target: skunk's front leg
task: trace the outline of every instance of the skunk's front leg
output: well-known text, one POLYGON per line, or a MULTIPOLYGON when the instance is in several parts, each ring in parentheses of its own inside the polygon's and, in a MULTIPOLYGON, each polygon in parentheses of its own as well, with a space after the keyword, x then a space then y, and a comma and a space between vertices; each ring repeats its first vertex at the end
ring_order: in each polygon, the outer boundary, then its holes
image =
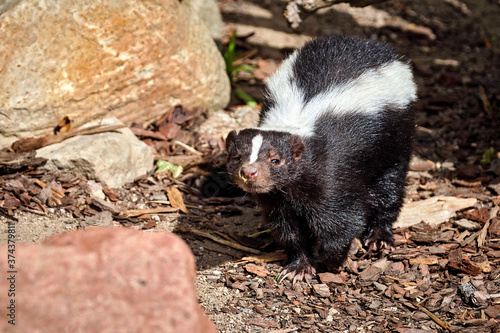
POLYGON ((287 209, 279 210, 273 209, 266 217, 266 222, 278 244, 284 248, 288 257, 288 263, 281 272, 277 279, 279 283, 286 279, 290 279, 294 285, 296 282, 305 280, 309 284, 316 272, 311 260, 311 251, 316 240, 308 229, 306 221, 287 209))
POLYGON ((289 258, 289 262, 280 273, 277 279, 280 284, 284 279, 288 279, 292 280, 292 285, 299 281, 306 281, 309 285, 316 271, 309 258, 303 252, 301 253, 287 251, 289 258))

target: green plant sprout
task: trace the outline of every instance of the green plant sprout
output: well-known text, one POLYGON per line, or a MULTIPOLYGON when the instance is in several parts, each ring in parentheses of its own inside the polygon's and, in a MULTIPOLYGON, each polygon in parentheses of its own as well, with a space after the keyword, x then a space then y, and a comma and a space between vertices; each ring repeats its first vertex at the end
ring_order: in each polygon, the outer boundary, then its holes
POLYGON ((480 161, 480 164, 483 166, 490 164, 495 152, 494 149, 495 148, 489 148, 485 150, 480 161))
POLYGON ((257 102, 250 95, 245 92, 240 88, 236 87, 235 83, 237 74, 239 71, 243 70, 252 74, 253 68, 251 65, 244 65, 234 66, 235 57, 236 41, 236 31, 233 31, 228 45, 223 55, 225 61, 226 67, 226 71, 231 83, 231 85, 235 87, 234 90, 235 95, 243 101, 244 101, 246 105, 252 106, 256 106, 257 102))
POLYGON ((157 170, 156 168, 155 174, 157 174, 165 172, 169 173, 173 178, 177 178, 178 177, 182 174, 183 170, 182 166, 179 166, 163 160, 158 160, 156 164, 157 170))

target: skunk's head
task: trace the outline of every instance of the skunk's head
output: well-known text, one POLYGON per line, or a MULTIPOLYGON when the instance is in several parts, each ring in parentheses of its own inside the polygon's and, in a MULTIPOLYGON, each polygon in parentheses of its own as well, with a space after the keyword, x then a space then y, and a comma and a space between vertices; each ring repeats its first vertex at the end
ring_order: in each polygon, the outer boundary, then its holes
POLYGON ((226 146, 228 153, 227 168, 232 181, 244 190, 253 193, 266 193, 276 190, 282 190, 300 170, 299 163, 305 151, 306 147, 303 140, 300 136, 284 132, 270 131, 264 131, 256 129, 244 129, 238 133, 235 131, 230 132, 226 140, 226 146))

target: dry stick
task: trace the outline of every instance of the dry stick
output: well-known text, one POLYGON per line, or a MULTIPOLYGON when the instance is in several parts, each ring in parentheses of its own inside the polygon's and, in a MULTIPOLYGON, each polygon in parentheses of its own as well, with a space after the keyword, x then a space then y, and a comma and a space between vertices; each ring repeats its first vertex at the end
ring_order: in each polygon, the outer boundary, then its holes
POLYGON ((11 148, 13 151, 19 153, 26 152, 44 147, 50 145, 61 142, 69 138, 79 135, 89 135, 107 132, 115 131, 121 128, 125 128, 125 125, 115 125, 101 126, 97 125, 67 133, 56 135, 49 134, 41 137, 33 138, 23 138, 12 143, 11 148))
POLYGON ((177 140, 173 140, 173 143, 178 145, 182 147, 186 150, 196 155, 201 156, 204 154, 198 151, 194 148, 184 143, 177 140))
POLYGON ((248 51, 238 57, 233 63, 233 67, 236 67, 243 64, 244 60, 251 58, 257 54, 258 54, 258 48, 254 48, 254 49, 248 51))
POLYGON ((232 250, 227 248, 217 247, 217 245, 211 245, 207 243, 203 247, 208 250, 211 251, 223 254, 231 257, 234 258, 238 257, 238 255, 233 251, 232 250))
POLYGON ((439 325, 445 329, 449 330, 450 332, 454 332, 454 330, 446 323, 440 319, 435 315, 415 301, 411 301, 412 304, 417 307, 425 313, 433 320, 439 325))
POLYGON ((489 225, 490 225, 490 220, 488 220, 485 224, 481 231, 480 232, 478 236, 478 240, 477 241, 479 249, 481 247, 482 247, 485 242, 489 225))
POLYGON ((158 207, 160 208, 142 209, 124 210, 119 214, 128 217, 135 217, 146 214, 154 214, 169 213, 173 213, 178 212, 178 208, 166 207, 158 207))
POLYGON ((229 241, 233 242, 236 241, 229 236, 219 231, 214 230, 213 232, 219 236, 229 241))
POLYGON ((279 251, 276 251, 271 253, 255 256, 249 256, 241 258, 237 263, 244 263, 249 262, 260 263, 264 263, 278 261, 286 260, 287 259, 287 255, 286 254, 279 251))
POLYGON ((464 247, 468 245, 469 244, 480 235, 481 231, 478 231, 470 236, 462 242, 460 244, 461 247, 464 247))
POLYGON ((262 252, 261 251, 253 249, 253 248, 246 247, 235 242, 229 241, 216 236, 206 232, 193 228, 189 228, 186 230, 196 235, 198 235, 212 240, 216 242, 233 248, 239 250, 255 254, 259 254, 262 252))

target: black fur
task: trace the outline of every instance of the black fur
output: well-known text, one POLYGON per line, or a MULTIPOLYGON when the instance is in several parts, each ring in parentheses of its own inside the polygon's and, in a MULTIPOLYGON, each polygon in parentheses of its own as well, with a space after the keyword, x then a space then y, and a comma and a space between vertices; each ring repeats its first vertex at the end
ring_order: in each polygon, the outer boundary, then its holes
MULTIPOLYGON (((414 128, 412 111, 406 110, 385 110, 373 115, 355 112, 339 115, 327 113, 315 122, 314 135, 302 138, 289 133, 254 129, 231 132, 227 139, 228 169, 230 176, 239 186, 255 195, 262 210, 264 220, 276 239, 286 250, 289 257, 289 263, 285 270, 291 276, 306 277, 314 272, 312 261, 313 249, 317 243, 321 260, 330 269, 337 269, 345 261, 351 242, 356 236, 364 235, 367 244, 377 248, 395 246, 391 228, 399 213, 404 195, 404 183, 411 152, 411 144, 414 128), (243 178, 252 148, 251 140, 258 134, 263 135, 263 143, 256 163, 251 165, 262 178, 255 181, 243 178)), ((368 68, 375 68, 385 63, 397 60, 397 56, 387 47, 374 42, 348 38, 315 40, 305 46, 299 54, 294 69, 294 77, 307 101, 331 85, 339 84, 361 74, 368 68)), ((261 115, 270 110, 265 106, 261 115)))

